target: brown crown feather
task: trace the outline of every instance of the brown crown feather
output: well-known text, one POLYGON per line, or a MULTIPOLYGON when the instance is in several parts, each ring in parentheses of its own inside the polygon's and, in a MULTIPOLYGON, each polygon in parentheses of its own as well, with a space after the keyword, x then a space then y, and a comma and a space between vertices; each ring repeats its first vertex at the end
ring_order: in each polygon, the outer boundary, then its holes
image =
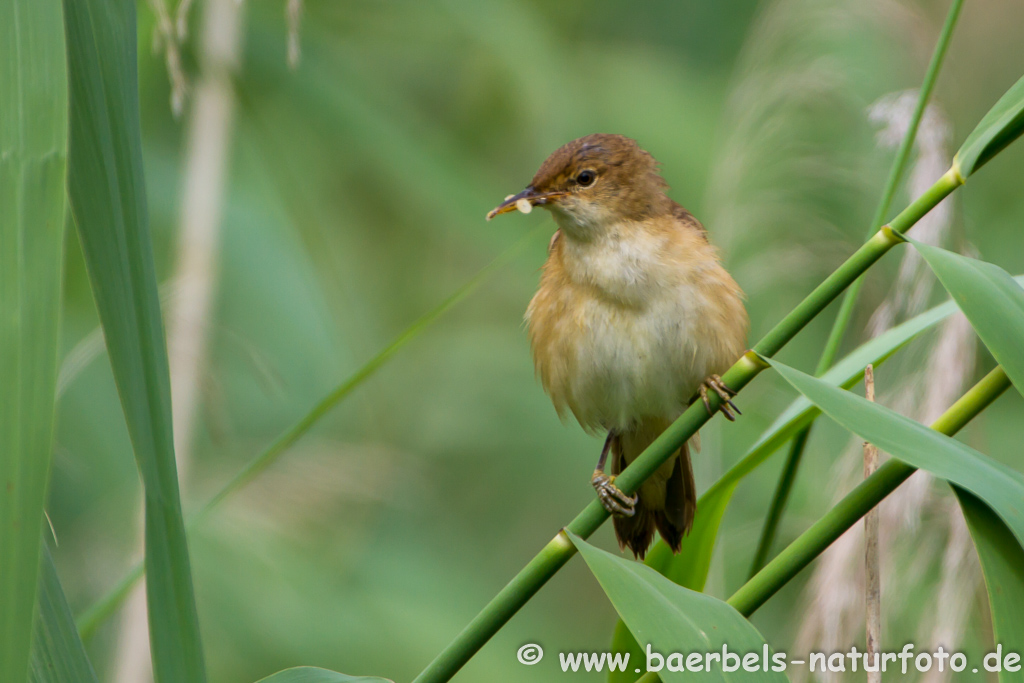
POLYGON ((550 155, 534 176, 531 186, 538 192, 569 191, 596 201, 601 201, 615 207, 625 216, 636 219, 671 211, 671 202, 665 194, 667 184, 659 173, 657 161, 631 138, 613 134, 592 134, 569 142, 550 155), (576 175, 585 170, 597 172, 598 179, 592 187, 580 187, 575 182, 576 175))

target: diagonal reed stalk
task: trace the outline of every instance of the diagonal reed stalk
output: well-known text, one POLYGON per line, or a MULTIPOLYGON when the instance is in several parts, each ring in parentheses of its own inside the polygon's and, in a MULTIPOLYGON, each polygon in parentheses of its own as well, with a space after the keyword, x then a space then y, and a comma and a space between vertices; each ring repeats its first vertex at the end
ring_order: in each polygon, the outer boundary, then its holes
MULTIPOLYGON (((462 286, 434 308, 424 314, 403 331, 398 336, 317 403, 313 408, 251 460, 195 513, 187 519, 186 530, 193 531, 230 495, 243 487, 271 466, 281 455, 304 435, 322 418, 379 369, 396 353, 450 309, 468 296, 498 270, 506 265, 529 243, 540 234, 545 226, 541 225, 500 254, 462 286)), ((111 590, 83 612, 76 621, 82 640, 88 640, 96 630, 121 604, 144 572, 143 564, 136 564, 111 590)))
MULTIPOLYGON (((744 616, 749 617, 791 579, 914 473, 917 469, 897 459, 891 459, 869 476, 731 596, 727 602, 744 616)), ((998 398, 1012 384, 1001 367, 997 366, 961 397, 931 425, 932 429, 948 436, 954 435, 998 398)), ((656 673, 649 672, 638 679, 636 683, 655 683, 660 679, 656 673)))
MULTIPOLYGON (((723 380, 733 391, 739 391, 767 366, 761 357, 771 357, 874 263, 902 240, 898 234, 910 229, 918 220, 965 181, 955 165, 920 197, 872 237, 762 338, 753 349, 738 360, 723 376, 723 380)), ((575 547, 560 531, 484 608, 456 638, 414 679, 414 683, 439 683, 449 680, 576 552, 575 547)), ((632 493, 710 418, 702 403, 698 401, 692 405, 632 463, 617 477, 616 484, 627 493, 632 493)), ((565 528, 586 540, 610 515, 595 497, 586 508, 565 528)), ((712 408, 716 410, 721 400, 712 395, 712 408)))
MULTIPOLYGON (((929 101, 964 0, 953 0, 929 63, 908 127, 892 164, 888 178, 870 226, 869 236, 882 226, 907 165, 922 117, 929 101)), ((754 575, 766 562, 795 480, 813 423, 813 421, 794 435, 789 453, 781 471, 752 564, 750 575, 754 575)), ((859 294, 863 284, 863 278, 858 278, 845 293, 828 339, 820 357, 815 373, 818 377, 829 369, 835 361, 843 338, 850 324, 859 294)))

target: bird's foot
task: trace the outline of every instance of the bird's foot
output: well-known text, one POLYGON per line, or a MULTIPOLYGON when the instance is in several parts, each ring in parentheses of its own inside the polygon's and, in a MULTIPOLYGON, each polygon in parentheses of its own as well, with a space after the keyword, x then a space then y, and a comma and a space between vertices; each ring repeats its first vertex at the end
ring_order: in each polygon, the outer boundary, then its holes
POLYGON ((709 415, 713 416, 714 412, 711 407, 708 396, 708 389, 714 390, 722 401, 719 408, 726 418, 730 421, 735 421, 736 415, 741 415, 741 412, 731 399, 737 393, 724 384, 720 376, 716 374, 711 374, 701 385, 699 391, 702 400, 709 415))
POLYGON ((632 517, 635 513, 635 506, 638 500, 636 495, 630 496, 626 494, 614 484, 615 477, 608 475, 600 470, 595 470, 591 482, 603 507, 611 514, 628 517, 632 517))

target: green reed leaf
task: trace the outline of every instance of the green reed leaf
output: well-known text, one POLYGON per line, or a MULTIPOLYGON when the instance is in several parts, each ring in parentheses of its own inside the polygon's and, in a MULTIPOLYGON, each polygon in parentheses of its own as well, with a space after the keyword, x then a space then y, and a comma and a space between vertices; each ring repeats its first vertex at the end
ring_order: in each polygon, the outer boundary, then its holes
POLYGON ((147 599, 154 671, 157 682, 203 683, 205 670, 193 592, 190 564, 180 504, 172 434, 168 363, 150 239, 141 153, 138 89, 135 3, 131 0, 65 0, 70 92, 70 128, 68 193, 127 426, 144 487, 147 599))
POLYGON ((622 619, 636 639, 644 645, 644 659, 631 658, 626 668, 635 673, 635 669, 647 670, 647 649, 666 658, 664 662, 653 659, 653 666, 663 665, 658 674, 665 683, 692 681, 696 674, 701 680, 726 681, 788 681, 784 673, 771 670, 771 650, 755 627, 731 606, 710 596, 679 586, 644 564, 632 561, 596 548, 575 535, 567 533, 622 619), (707 663, 703 653, 716 653, 721 657, 725 647, 736 656, 736 670, 726 671, 724 659, 710 663, 710 669, 701 671, 707 663), (668 658, 673 653, 700 654, 701 668, 690 670, 685 658, 668 658), (746 653, 756 653, 761 660, 758 666, 743 667, 741 659, 746 653), (761 666, 766 658, 770 664, 767 668, 761 666))
POLYGON ((1012 142, 1024 132, 1024 77, 1021 77, 989 111, 966 139, 955 156, 953 164, 962 178, 966 179, 1012 142))
MULTIPOLYGON (((890 458, 873 473, 856 486, 761 569, 733 594, 727 602, 748 617, 774 595, 855 524, 916 472, 917 468, 897 458, 890 458)), ((1012 385, 1001 367, 997 366, 967 391, 930 425, 930 429, 947 436, 954 435, 989 406, 1012 385)))
POLYGON ((927 262, 939 280, 960 307, 983 342, 1020 392, 1024 394, 1024 355, 1020 352, 1024 345, 1024 290, 1014 278, 998 266, 913 240, 908 240, 927 262))
POLYGON ((67 141, 67 76, 61 5, 56 0, 7 0, 0 4, 0 385, 5 393, 0 401, 0 681, 23 681, 27 673, 38 577, 43 510, 51 460, 58 341, 67 141))
POLYGON ((48 548, 44 541, 43 546, 38 597, 38 612, 35 623, 31 654, 30 683, 94 683, 97 679, 77 631, 48 548))
POLYGON ((1024 542, 1024 475, 952 438, 852 393, 835 387, 776 361, 768 360, 772 367, 795 388, 839 424, 894 457, 918 469, 923 469, 968 491, 983 501, 998 515, 1013 533, 1019 544, 1024 542))
MULTIPOLYGON (((1009 528, 989 506, 969 492, 953 486, 978 554, 988 594, 995 642, 1000 644, 1005 652, 1024 653, 1024 617, 1019 606, 1024 604, 1024 551, 1009 528)), ((998 676, 1001 682, 1020 681, 1020 672, 1009 672, 1004 669, 998 676)))

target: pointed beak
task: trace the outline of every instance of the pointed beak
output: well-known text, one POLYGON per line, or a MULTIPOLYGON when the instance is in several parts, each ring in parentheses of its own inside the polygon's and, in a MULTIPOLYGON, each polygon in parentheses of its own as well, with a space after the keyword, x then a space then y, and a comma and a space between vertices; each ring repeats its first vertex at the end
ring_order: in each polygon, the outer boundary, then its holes
POLYGON ((546 204, 549 199, 565 195, 567 193, 561 192, 538 193, 532 186, 529 186, 520 193, 508 197, 500 204, 488 213, 486 217, 488 221, 494 217, 501 214, 510 212, 518 209, 524 213, 529 213, 533 206, 546 204))

